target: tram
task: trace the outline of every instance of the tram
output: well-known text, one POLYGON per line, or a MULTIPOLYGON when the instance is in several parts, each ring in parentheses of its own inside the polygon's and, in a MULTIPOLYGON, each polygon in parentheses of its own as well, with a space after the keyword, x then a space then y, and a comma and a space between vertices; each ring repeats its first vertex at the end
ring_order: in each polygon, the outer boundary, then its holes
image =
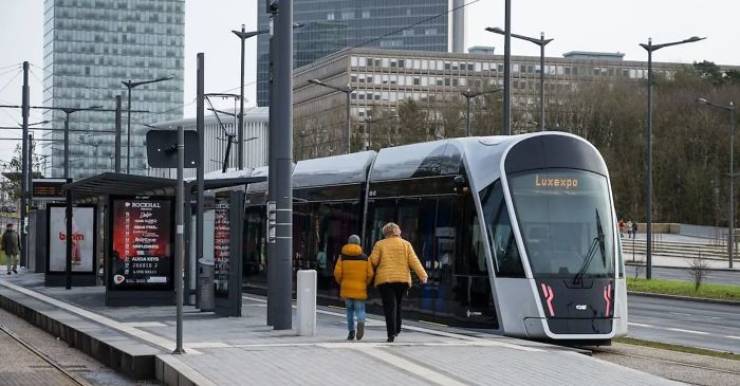
MULTIPOLYGON (((365 251, 369 254, 373 244, 382 237, 381 227, 390 220, 399 224, 404 238, 410 241, 430 277, 424 285, 415 280, 403 307, 417 318, 446 324, 490 329, 505 335, 529 338, 602 344, 627 333, 627 304, 624 265, 618 239, 611 187, 606 164, 596 148, 580 137, 560 132, 542 132, 523 135, 457 138, 302 161, 294 166, 293 268, 317 270, 320 302, 329 303, 338 301, 338 288, 331 275, 341 247, 351 233, 362 235, 365 251)), ((266 288, 266 182, 247 186, 243 255, 246 291, 261 292, 266 288)), ((380 306, 380 298, 371 294, 368 307, 380 306)), ((253 176, 266 175, 266 167, 253 170, 253 176)))

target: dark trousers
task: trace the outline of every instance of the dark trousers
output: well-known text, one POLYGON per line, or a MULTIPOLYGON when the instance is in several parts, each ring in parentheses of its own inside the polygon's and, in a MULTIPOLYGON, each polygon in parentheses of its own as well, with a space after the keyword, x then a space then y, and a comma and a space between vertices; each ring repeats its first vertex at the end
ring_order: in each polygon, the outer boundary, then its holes
POLYGON ((385 283, 378 286, 382 299, 388 338, 392 337, 398 334, 401 330, 402 316, 402 300, 404 295, 408 289, 408 283, 385 283))

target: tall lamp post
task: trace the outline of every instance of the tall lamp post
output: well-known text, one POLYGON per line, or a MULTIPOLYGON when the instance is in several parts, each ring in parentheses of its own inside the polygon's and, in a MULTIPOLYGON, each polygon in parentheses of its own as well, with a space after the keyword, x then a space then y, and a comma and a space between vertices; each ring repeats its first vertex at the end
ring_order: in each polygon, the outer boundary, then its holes
POLYGON ((126 173, 130 175, 130 166, 131 144, 131 95, 132 89, 142 85, 156 83, 169 80, 174 79, 174 75, 170 75, 165 77, 149 80, 135 82, 131 80, 126 81, 122 81, 122 84, 127 87, 128 91, 127 120, 127 162, 126 173))
POLYGON ((324 83, 323 81, 316 79, 310 79, 309 83, 315 84, 321 86, 341 92, 346 94, 346 122, 347 154, 351 153, 351 113, 350 109, 351 103, 351 94, 355 91, 348 82, 347 87, 338 87, 324 83))
POLYGON ((269 33, 269 30, 260 30, 248 32, 245 31, 245 26, 243 23, 240 31, 232 30, 232 33, 239 37, 241 42, 241 65, 240 69, 241 73, 240 92, 240 110, 238 118, 238 123, 239 127, 237 136, 238 140, 237 153, 238 151, 238 169, 243 171, 244 165, 244 157, 243 153, 244 147, 243 126, 244 104, 245 61, 245 40, 258 35, 269 33))
POLYGON ((705 39, 695 36, 681 41, 659 44, 653 44, 650 37, 647 44, 641 43, 640 46, 646 50, 648 54, 648 105, 646 135, 646 232, 646 278, 651 280, 652 276, 652 193, 653 189, 652 182, 652 107, 653 103, 652 98, 653 77, 652 68, 652 54, 653 52, 666 47, 695 42, 705 39))
POLYGON ((734 144, 736 121, 736 105, 731 101, 727 106, 719 105, 713 103, 704 98, 698 98, 697 102, 704 105, 728 111, 730 115, 730 150, 729 173, 729 209, 728 232, 728 254, 729 268, 733 269, 733 259, 734 255, 733 251, 734 247, 735 210, 734 195, 735 197, 734 180, 735 176, 734 169, 734 144))
MULTIPOLYGON (((511 36, 515 38, 527 41, 537 45, 540 47, 540 88, 539 92, 540 116, 540 131, 545 131, 545 106, 544 91, 545 69, 545 46, 555 39, 545 39, 544 31, 542 32, 539 39, 512 33, 511 36)), ((497 27, 491 28, 490 27, 485 29, 490 32, 503 35, 507 32, 497 27)))
POLYGON ((487 94, 497 93, 502 91, 502 89, 499 89, 483 91, 473 92, 469 89, 460 93, 466 98, 466 103, 467 107, 466 118, 465 135, 466 137, 470 136, 470 114, 471 100, 477 97, 482 95, 487 94))
MULTIPOLYGON (((65 212, 66 228, 66 234, 65 238, 66 242, 65 273, 66 278, 65 289, 71 289, 72 283, 72 275, 71 277, 72 263, 71 259, 72 253, 72 235, 73 231, 72 226, 73 209, 72 202, 72 194, 71 190, 66 190, 66 208, 65 212)), ((61 108, 60 110, 65 113, 64 134, 64 177, 67 184, 72 182, 69 163, 69 122, 71 114, 81 111, 99 110, 103 106, 92 106, 88 108, 61 108)))

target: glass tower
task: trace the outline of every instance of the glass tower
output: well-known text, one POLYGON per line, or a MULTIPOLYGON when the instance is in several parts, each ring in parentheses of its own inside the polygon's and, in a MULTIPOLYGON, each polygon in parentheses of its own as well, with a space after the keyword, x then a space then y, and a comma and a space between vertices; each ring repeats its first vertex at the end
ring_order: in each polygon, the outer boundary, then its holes
MULTIPOLYGON (((183 105, 184 0, 45 0, 44 17, 44 65, 43 94, 44 106, 81 108, 100 106, 104 109, 115 109, 115 95, 122 95, 122 109, 127 110, 127 90, 122 81, 144 81, 173 75, 174 79, 158 83, 139 86, 132 90, 132 110, 147 110, 149 113, 131 113, 131 174, 145 174, 147 170, 144 141, 147 123, 182 118, 183 105)), ((70 129, 79 131, 70 132, 70 170, 73 179, 113 170, 115 112, 80 111, 70 115, 70 129), (85 130, 98 130, 111 132, 94 132, 85 130)), ((36 145, 47 159, 45 176, 64 177, 63 131, 45 132, 46 141, 36 145)), ((122 134, 121 167, 126 172, 127 158, 127 113, 122 113, 122 134)), ((55 110, 44 113, 54 129, 64 129, 65 112, 55 110)))
MULTIPOLYGON (((447 52, 450 48, 449 24, 450 18, 448 0, 406 0, 402 1, 382 0, 293 0, 294 22, 303 25, 294 32, 294 69, 309 64, 317 59, 347 47, 375 47, 410 50, 447 52)), ((268 106, 269 70, 269 35, 259 35, 258 40, 258 56, 257 99, 260 106, 268 106)), ((264 0, 258 0, 258 19, 259 29, 269 29, 269 17, 266 13, 264 0)))

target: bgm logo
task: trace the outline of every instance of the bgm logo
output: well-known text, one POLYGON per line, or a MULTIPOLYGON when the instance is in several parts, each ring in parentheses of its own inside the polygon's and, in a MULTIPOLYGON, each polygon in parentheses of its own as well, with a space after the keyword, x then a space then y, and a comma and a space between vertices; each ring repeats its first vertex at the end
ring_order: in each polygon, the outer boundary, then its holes
POLYGON ((120 285, 121 284, 125 281, 125 277, 122 275, 114 275, 113 280, 116 285, 120 285))

